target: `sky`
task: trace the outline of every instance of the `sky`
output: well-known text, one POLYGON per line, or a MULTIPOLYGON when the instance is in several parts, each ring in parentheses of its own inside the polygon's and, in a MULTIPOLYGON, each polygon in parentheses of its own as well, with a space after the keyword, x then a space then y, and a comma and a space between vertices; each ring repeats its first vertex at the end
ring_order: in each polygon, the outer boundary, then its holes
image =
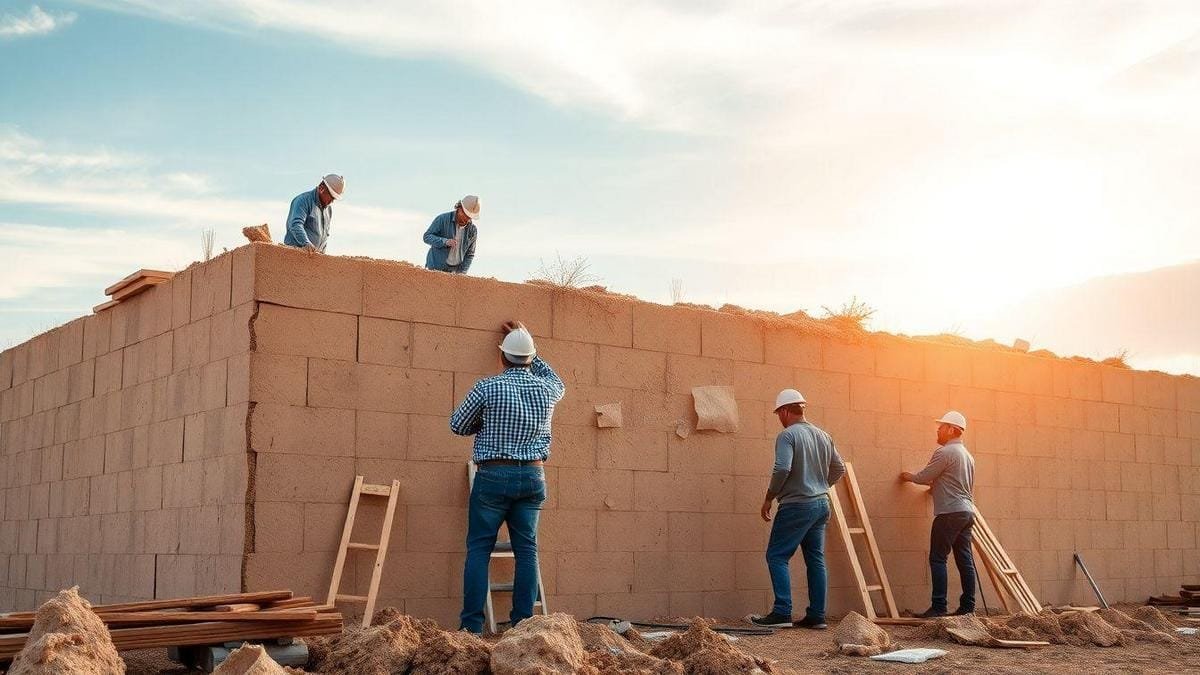
POLYGON ((36 3, 0 0, 0 346, 11 345, 90 310, 106 286, 139 267, 181 269, 202 256, 201 232, 213 229, 217 251, 242 244, 241 226, 267 222, 279 238, 290 199, 330 172, 346 175, 346 195, 336 204, 329 253, 424 262, 423 228, 465 194, 481 195, 480 238, 472 274, 522 282, 556 259, 586 258, 591 273, 612 290, 669 303, 674 279, 685 301, 819 315, 856 297, 876 309, 871 328, 909 334, 952 333, 1007 342, 1019 336, 1060 353, 1104 358, 1125 350, 1134 366, 1200 374, 1200 339, 1195 322, 1177 320, 1200 292, 1196 274, 1161 274, 1200 262, 1200 2, 862 0, 779 2, 319 2, 304 0, 104 0, 36 3), (1096 327, 1081 333, 1079 318, 1054 309, 1068 297, 1113 297, 1085 315, 1096 327), (1136 313, 1148 295, 1164 293, 1183 305, 1136 313))

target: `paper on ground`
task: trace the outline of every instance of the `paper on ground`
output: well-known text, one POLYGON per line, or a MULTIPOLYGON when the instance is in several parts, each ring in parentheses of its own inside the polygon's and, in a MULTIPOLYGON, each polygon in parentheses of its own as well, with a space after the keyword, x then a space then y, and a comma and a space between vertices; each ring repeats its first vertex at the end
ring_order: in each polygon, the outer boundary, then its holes
POLYGON ((895 651, 868 657, 873 660, 909 663, 923 663, 927 660, 940 657, 948 654, 945 650, 929 648, 912 648, 895 651))

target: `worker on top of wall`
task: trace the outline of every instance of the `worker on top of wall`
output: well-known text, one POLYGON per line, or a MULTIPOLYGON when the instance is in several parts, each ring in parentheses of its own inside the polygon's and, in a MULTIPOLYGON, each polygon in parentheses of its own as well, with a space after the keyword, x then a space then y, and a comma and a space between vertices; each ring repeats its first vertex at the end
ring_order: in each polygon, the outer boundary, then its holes
POLYGON ((537 533, 539 514, 547 495, 543 464, 550 455, 551 421, 555 405, 564 397, 565 384, 547 363, 538 358, 533 337, 520 322, 507 322, 502 326, 506 335, 499 347, 503 373, 477 381, 450 418, 450 428, 456 435, 475 435, 473 457, 477 470, 469 500, 463 604, 460 629, 482 634, 489 579, 489 564, 501 523, 506 523, 515 559, 515 570, 510 619, 512 626, 531 616, 538 591, 537 533))
POLYGON ((826 629, 825 615, 827 588, 827 576, 824 555, 825 530, 830 514, 828 491, 845 474, 845 466, 829 434, 805 420, 806 399, 796 389, 785 389, 776 398, 775 412, 784 429, 776 438, 773 473, 761 510, 762 519, 770 523, 773 502, 778 500, 779 506, 772 526, 766 557, 774 594, 774 606, 767 615, 751 615, 750 621, 756 625, 777 627, 794 626, 815 629, 826 629), (802 550, 806 567, 809 602, 804 619, 793 622, 789 563, 798 547, 802 550))
POLYGON ((974 518, 973 493, 974 461, 961 439, 966 427, 966 416, 956 411, 949 411, 938 420, 937 441, 940 447, 935 451, 926 467, 916 474, 904 472, 900 476, 901 481, 932 486, 935 518, 931 530, 929 560, 932 582, 932 599, 931 608, 919 616, 927 618, 946 615, 948 586, 947 558, 952 549, 961 580, 962 592, 955 615, 973 614, 975 603, 976 574, 971 549, 974 518))
POLYGON ((424 242, 431 247, 427 254, 426 265, 427 269, 456 273, 467 273, 473 261, 475 253, 477 237, 477 229, 475 222, 480 217, 480 198, 474 195, 467 195, 456 203, 453 210, 435 217, 423 237, 424 242))
POLYGON ((330 233, 330 227, 333 213, 331 203, 343 196, 345 185, 344 177, 336 174, 328 174, 318 184, 315 189, 301 193, 292 200, 285 228, 284 244, 314 252, 324 253, 330 233))

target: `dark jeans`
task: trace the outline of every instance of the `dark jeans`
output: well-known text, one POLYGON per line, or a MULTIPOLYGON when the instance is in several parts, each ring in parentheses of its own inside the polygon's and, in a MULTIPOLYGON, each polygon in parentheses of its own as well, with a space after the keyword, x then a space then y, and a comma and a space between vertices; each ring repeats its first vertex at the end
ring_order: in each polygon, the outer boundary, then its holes
POLYGON ((461 628, 478 634, 483 631, 484 609, 489 582, 489 564, 501 523, 507 523, 515 560, 515 571, 510 618, 512 625, 531 616, 538 591, 537 529, 540 511, 546 498, 546 485, 543 467, 537 466, 493 466, 483 465, 477 471, 470 497, 463 587, 464 591, 463 609, 460 618, 461 628))
POLYGON ((931 532, 929 561, 932 581, 932 598, 931 609, 944 612, 948 609, 947 605, 948 581, 947 560, 949 553, 953 551, 957 568, 961 579, 962 591, 959 602, 959 609, 973 612, 975 604, 976 573, 971 550, 974 519, 973 512, 956 512, 935 516, 931 532))
POLYGON ((823 498, 808 502, 780 504, 774 519, 766 554, 766 559, 771 578, 775 600, 772 612, 788 617, 792 616, 792 600, 789 564, 798 547, 802 550, 806 566, 809 603, 805 617, 823 621, 825 617, 827 586, 827 575, 824 554, 825 529, 830 515, 829 499, 823 498))

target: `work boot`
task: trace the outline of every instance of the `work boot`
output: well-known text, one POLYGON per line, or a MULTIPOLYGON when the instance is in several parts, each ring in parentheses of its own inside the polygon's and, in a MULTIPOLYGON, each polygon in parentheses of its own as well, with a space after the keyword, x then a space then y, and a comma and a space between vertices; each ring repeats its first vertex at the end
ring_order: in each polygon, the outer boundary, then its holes
POLYGON ((827 628, 827 624, 825 621, 806 616, 805 618, 799 621, 793 622, 794 627, 818 630, 823 630, 827 628))
POLYGON ((950 615, 954 616, 973 615, 975 612, 974 608, 967 608, 959 607, 950 615))
POLYGON ((778 614, 773 611, 765 615, 751 615, 748 619, 753 625, 764 627, 788 627, 792 626, 792 621, 791 617, 778 614))
POLYGON ((918 618, 935 618, 947 616, 947 612, 944 610, 939 610, 931 607, 931 608, 922 613, 917 615, 918 618))

